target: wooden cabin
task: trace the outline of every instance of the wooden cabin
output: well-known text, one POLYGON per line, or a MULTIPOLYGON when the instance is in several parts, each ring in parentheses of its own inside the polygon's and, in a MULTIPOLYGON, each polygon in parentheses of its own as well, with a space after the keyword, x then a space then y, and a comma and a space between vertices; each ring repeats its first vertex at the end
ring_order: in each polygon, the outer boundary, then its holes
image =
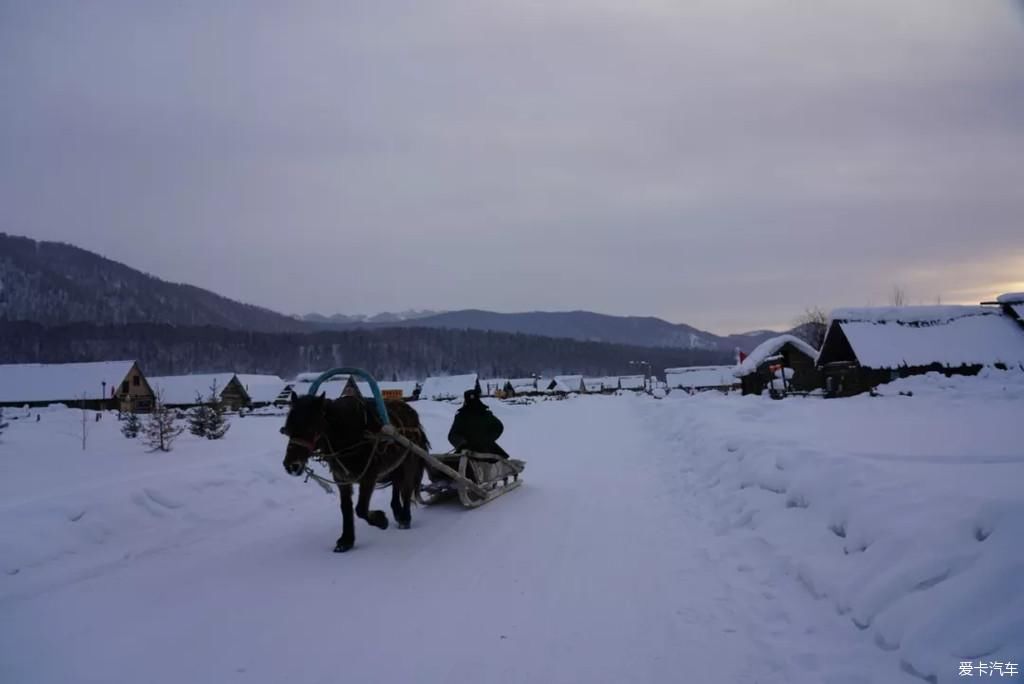
POLYGON ((12 364, 0 365, 0 407, 28 406, 32 407, 63 403, 70 407, 94 410, 114 410, 143 413, 151 411, 153 406, 153 391, 135 360, 56 364, 12 364))
POLYGON ((900 378, 932 372, 940 372, 947 375, 975 375, 985 366, 1005 368, 1024 365, 1024 328, 1017 319, 998 307, 976 306, 909 306, 850 309, 841 309, 833 312, 817 364, 823 374, 826 396, 848 396, 868 391, 881 384, 900 378))
POLYGON ((211 393, 215 391, 224 407, 229 410, 236 411, 251 404, 251 398, 235 373, 221 373, 167 376, 159 376, 150 379, 151 384, 160 401, 166 406, 174 408, 186 408, 200 405, 209 400, 211 393))
POLYGON ((680 390, 690 393, 695 393, 707 391, 718 391, 727 393, 741 388, 740 380, 734 376, 735 366, 723 366, 702 366, 671 368, 665 369, 666 379, 666 385, 669 390, 680 390))
POLYGON ((754 349, 733 371, 734 377, 738 378, 744 395, 759 395, 767 390, 773 397, 781 397, 791 393, 805 393, 821 388, 821 375, 815 365, 818 352, 804 341, 792 335, 783 335, 767 340, 754 349))
POLYGON ((429 377, 423 384, 419 398, 430 400, 445 400, 462 399, 466 391, 473 389, 481 391, 477 373, 452 376, 441 376, 429 377))

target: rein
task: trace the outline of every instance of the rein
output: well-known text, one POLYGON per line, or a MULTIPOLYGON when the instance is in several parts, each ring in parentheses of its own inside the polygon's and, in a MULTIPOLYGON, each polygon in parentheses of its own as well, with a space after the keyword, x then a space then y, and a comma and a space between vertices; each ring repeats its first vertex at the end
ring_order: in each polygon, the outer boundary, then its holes
MULTIPOLYGON (((339 451, 335 451, 326 436, 322 436, 331 452, 319 454, 313 442, 313 448, 309 448, 311 443, 307 440, 291 439, 289 441, 308 449, 312 457, 324 463, 331 471, 331 478, 324 478, 307 465, 303 467, 306 474, 305 483, 312 479, 329 493, 331 484, 339 487, 348 486, 358 483, 363 479, 376 459, 382 442, 396 443, 387 436, 366 432, 363 440, 339 451), (365 466, 360 473, 354 475, 342 460, 345 456, 364 447, 368 444, 372 444, 372 450, 365 466), (336 469, 343 473, 343 478, 339 481, 335 476, 336 469)), ((385 478, 405 462, 412 450, 406 446, 403 452, 389 468, 377 473, 377 482, 385 478)), ((422 433, 421 428, 409 428, 399 427, 399 433, 422 433)), ((316 439, 321 439, 319 434, 316 439)))

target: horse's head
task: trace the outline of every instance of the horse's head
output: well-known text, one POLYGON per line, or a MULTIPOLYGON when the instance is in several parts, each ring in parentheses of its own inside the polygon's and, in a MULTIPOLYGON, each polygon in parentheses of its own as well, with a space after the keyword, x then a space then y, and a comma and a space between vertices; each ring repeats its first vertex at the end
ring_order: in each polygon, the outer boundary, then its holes
POLYGON ((291 406, 284 425, 279 432, 289 438, 283 463, 285 470, 294 477, 302 474, 310 457, 317 448, 317 443, 327 430, 327 401, 323 394, 316 396, 299 396, 293 392, 291 398, 291 406))

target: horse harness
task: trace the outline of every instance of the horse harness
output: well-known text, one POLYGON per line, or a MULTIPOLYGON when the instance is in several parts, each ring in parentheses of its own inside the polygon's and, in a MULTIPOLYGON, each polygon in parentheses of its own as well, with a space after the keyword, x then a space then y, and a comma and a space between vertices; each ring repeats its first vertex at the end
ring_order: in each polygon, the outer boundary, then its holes
MULTIPOLYGON (((306 481, 312 478, 328 491, 331 484, 339 487, 352 485, 360 482, 378 457, 382 442, 397 443, 385 435, 364 431, 362 440, 343 449, 335 451, 327 435, 316 435, 312 441, 293 437, 288 441, 309 450, 313 458, 325 464, 331 472, 332 478, 325 478, 306 465, 304 469, 306 473, 306 481), (362 470, 356 474, 345 464, 345 458, 358 450, 365 448, 368 444, 372 444, 372 450, 362 470), (317 449, 317 444, 321 439, 326 442, 328 450, 326 453, 317 449), (338 481, 336 474, 342 472, 342 479, 338 481)), ((377 473, 377 482, 381 481, 402 465, 412 451, 409 447, 405 447, 401 455, 387 469, 377 473)), ((422 428, 395 425, 396 431, 407 437, 424 434, 422 428)))

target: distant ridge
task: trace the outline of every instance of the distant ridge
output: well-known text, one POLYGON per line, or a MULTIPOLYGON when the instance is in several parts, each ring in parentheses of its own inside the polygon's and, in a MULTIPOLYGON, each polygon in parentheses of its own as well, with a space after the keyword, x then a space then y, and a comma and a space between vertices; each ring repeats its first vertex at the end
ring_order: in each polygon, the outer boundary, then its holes
POLYGON ((409 311, 371 315, 319 315, 289 316, 268 309, 238 302, 194 286, 167 282, 79 247, 63 243, 41 241, 0 233, 0 320, 33 322, 51 326, 86 323, 122 325, 144 323, 213 327, 254 332, 299 332, 406 327, 497 332, 640 347, 732 353, 737 347, 747 352, 775 333, 768 330, 722 337, 684 324, 671 323, 655 317, 615 316, 584 311, 503 313, 472 309, 443 312, 409 311))

